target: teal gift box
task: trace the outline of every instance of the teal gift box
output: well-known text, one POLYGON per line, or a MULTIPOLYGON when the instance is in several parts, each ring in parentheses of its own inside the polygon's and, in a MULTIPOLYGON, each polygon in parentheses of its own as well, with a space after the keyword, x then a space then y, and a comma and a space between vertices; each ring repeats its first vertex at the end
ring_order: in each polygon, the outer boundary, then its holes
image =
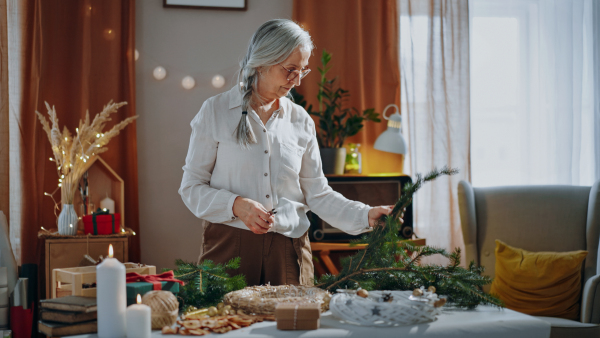
MULTIPOLYGON (((146 293, 155 289, 152 283, 144 282, 134 282, 132 283, 127 283, 126 286, 127 301, 127 305, 136 304, 137 302, 137 296, 139 293, 142 297, 146 293)), ((164 291, 169 291, 176 295, 179 291, 180 284, 175 282, 171 282, 161 281, 161 289, 164 291)))

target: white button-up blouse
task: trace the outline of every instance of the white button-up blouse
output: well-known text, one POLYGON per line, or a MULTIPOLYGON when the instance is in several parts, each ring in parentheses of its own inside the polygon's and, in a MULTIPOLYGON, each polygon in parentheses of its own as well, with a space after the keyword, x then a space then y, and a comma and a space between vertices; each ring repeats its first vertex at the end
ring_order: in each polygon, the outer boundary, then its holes
POLYGON ((359 234, 369 230, 368 219, 369 206, 360 202, 349 200, 331 189, 323 174, 314 121, 305 110, 285 97, 279 100, 280 107, 264 125, 255 111, 248 111, 250 123, 258 141, 245 151, 238 145, 234 133, 241 116, 241 92, 237 86, 226 92, 212 97, 205 101, 199 112, 191 122, 192 132, 181 185, 179 192, 185 204, 195 216, 210 222, 226 224, 238 228, 249 230, 243 222, 233 214, 233 203, 237 196, 249 198, 260 203, 268 210, 276 209, 275 221, 271 230, 292 238, 301 237, 308 229, 310 224, 306 212, 311 210, 328 223, 350 234, 359 234))

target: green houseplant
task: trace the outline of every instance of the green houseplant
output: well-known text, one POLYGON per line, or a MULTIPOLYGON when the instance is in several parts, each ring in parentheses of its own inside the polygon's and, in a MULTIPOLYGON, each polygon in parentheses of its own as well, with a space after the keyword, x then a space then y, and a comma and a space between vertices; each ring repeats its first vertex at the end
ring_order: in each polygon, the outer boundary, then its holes
POLYGON ((362 129, 364 121, 380 122, 379 115, 373 108, 366 109, 362 113, 355 108, 346 106, 344 101, 349 95, 348 91, 341 88, 336 83, 337 78, 327 79, 327 73, 330 69, 331 54, 324 49, 321 58, 322 67, 317 68, 320 74, 317 97, 318 103, 318 110, 313 110, 313 105, 308 105, 303 96, 293 89, 291 93, 295 102, 301 106, 310 114, 318 117, 317 139, 319 144, 323 165, 324 174, 343 174, 346 155, 343 145, 346 138, 355 135, 362 129))

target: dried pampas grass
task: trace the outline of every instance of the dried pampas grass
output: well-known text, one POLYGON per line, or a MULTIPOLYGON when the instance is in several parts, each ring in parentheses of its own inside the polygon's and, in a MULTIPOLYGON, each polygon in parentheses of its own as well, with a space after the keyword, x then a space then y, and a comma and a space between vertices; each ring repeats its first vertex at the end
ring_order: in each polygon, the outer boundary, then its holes
POLYGON ((59 185, 61 189, 61 199, 63 204, 73 204, 74 197, 77 190, 79 181, 97 155, 108 150, 106 146, 110 140, 117 135, 127 125, 139 116, 129 117, 114 126, 107 132, 102 131, 107 121, 111 121, 110 114, 114 113, 122 106, 128 102, 115 103, 111 100, 95 118, 90 124, 89 111, 86 111, 85 121, 80 121, 79 126, 76 130, 76 135, 72 135, 65 126, 61 133, 55 108, 45 102, 50 122, 37 110, 36 113, 50 142, 54 156, 50 160, 55 161, 59 177, 59 185))

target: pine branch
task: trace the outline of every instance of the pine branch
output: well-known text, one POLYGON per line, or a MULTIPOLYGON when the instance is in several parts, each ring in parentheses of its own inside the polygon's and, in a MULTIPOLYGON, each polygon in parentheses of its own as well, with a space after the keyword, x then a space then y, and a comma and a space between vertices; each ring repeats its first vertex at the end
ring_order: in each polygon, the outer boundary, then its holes
POLYGON ((180 310, 189 305, 195 306, 199 308, 215 305, 220 302, 226 293, 244 288, 246 284, 243 274, 230 277, 226 271, 239 268, 241 260, 237 257, 224 264, 216 264, 210 260, 206 260, 198 264, 186 262, 180 259, 175 260, 177 268, 173 271, 176 278, 187 283, 180 290, 178 297, 180 300, 180 310))
MULTIPOLYGON (((336 282, 326 287, 325 289, 328 290, 332 289, 335 286, 347 280, 352 279, 350 278, 358 275, 362 275, 370 272, 387 271, 402 271, 407 269, 405 268, 395 268, 389 267, 391 268, 382 268, 366 269, 362 269, 353 273, 350 274, 342 278, 336 282)), ((322 284, 314 285, 317 287, 321 287, 325 284, 323 282, 322 284)))
POLYGON ((471 263, 468 269, 460 268, 460 248, 449 253, 445 249, 428 246, 417 246, 404 242, 398 245, 400 238, 398 234, 402 224, 399 219, 405 208, 412 203, 414 194, 425 184, 441 176, 457 174, 457 170, 444 167, 440 170, 435 169, 423 176, 416 174, 414 183, 407 183, 403 188, 403 194, 394 207, 390 215, 384 216, 379 220, 380 226, 375 227, 371 232, 363 236, 361 240, 353 241, 351 245, 355 245, 359 243, 367 244, 365 249, 342 261, 342 268, 337 276, 325 275, 320 278, 316 286, 328 290, 336 288, 352 288, 361 287, 366 289, 391 290, 410 290, 423 286, 435 286, 439 294, 446 295, 456 306, 471 308, 479 304, 491 304, 497 306, 502 306, 502 302, 490 295, 485 294, 480 290, 481 286, 491 283, 491 278, 480 274, 485 270, 471 263), (420 259, 433 255, 440 255, 449 259, 449 264, 445 266, 431 265, 419 266, 420 259))

